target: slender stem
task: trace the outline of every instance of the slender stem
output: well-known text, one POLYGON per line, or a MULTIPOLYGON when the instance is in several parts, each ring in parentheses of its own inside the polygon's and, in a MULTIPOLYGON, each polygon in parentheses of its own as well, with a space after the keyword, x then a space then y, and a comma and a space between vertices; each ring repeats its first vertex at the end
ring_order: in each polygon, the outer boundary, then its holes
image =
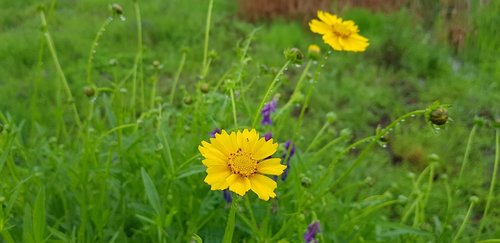
POLYGON ((498 174, 498 170, 500 158, 500 128, 496 128, 496 148, 494 164, 493 172, 488 195, 485 207, 478 232, 478 239, 481 234, 483 229, 486 221, 486 218, 490 208, 491 202, 494 198, 494 192, 496 180, 496 178, 498 174))
POLYGON ((156 90, 159 77, 158 76, 158 68, 157 70, 156 68, 155 73, 152 79, 152 86, 150 98, 150 108, 151 110, 154 109, 155 105, 156 90))
POLYGON ((303 81, 307 75, 311 66, 313 62, 312 61, 308 61, 298 80, 293 92, 289 100, 288 101, 284 106, 275 116, 276 118, 283 114, 292 104, 296 95, 299 93, 303 83, 303 81))
POLYGON ((170 95, 170 103, 172 104, 174 100, 176 89, 178 82, 186 60, 186 57, 187 53, 183 51, 180 63, 174 78, 174 81, 170 95))
POLYGON ((318 132, 310 143, 309 145, 304 152, 305 153, 307 153, 316 143, 320 136, 324 134, 324 132, 330 123, 329 122, 325 122, 321 129, 318 132))
MULTIPOLYGON (((98 44, 100 38, 103 34, 105 32, 106 28, 114 19, 113 17, 108 17, 102 25, 95 37, 93 43, 92 41, 91 47, 89 52, 89 56, 87 61, 86 80, 87 83, 90 87, 95 89, 97 93, 94 95, 97 96, 98 92, 92 79, 91 73, 92 71, 92 65, 94 57, 98 44)), ((88 113, 87 122, 88 123, 92 120, 94 108, 94 101, 91 101, 89 105, 89 109, 88 113)))
POLYGON ((231 202, 231 207, 229 213, 227 222, 223 238, 222 242, 225 243, 231 243, 234 231, 235 225, 235 218, 237 206, 237 200, 233 200, 232 204, 231 202))
POLYGON ((290 63, 290 61, 287 61, 282 67, 276 75, 269 86, 257 110, 253 120, 252 127, 255 127, 261 111, 264 105, 264 104, 272 92, 274 88, 274 87, 286 68, 287 68, 290 63))
POLYGON ((65 91, 72 108, 74 119, 78 127, 81 127, 81 122, 79 117, 77 108, 73 97, 66 78, 59 61, 57 55, 52 38, 48 30, 47 22, 43 11, 40 11, 40 15, 42 23, 42 27, 45 38, 50 52, 58 74, 62 81, 63 87, 65 91))
POLYGON ((209 5, 207 12, 206 25, 205 30, 204 47, 203 60, 202 75, 201 73, 202 78, 206 78, 205 77, 208 72, 209 67, 208 54, 209 37, 211 21, 212 12, 213 4, 213 0, 210 0, 209 5))
POLYGON ((470 133, 468 139, 464 156, 458 180, 460 187, 462 184, 462 178, 465 168, 465 167, 468 162, 472 141, 475 135, 477 129, 477 125, 475 123, 470 133))
POLYGON ((473 200, 471 200, 471 202, 465 217, 459 229, 452 242, 457 242, 458 239, 462 233, 465 228, 466 225, 469 219, 473 208, 475 204, 475 201, 473 200))
POLYGON ((233 116, 235 127, 236 128, 238 128, 237 116, 236 109, 236 104, 234 94, 234 92, 232 88, 230 89, 230 93, 232 104, 232 110, 233 116))
POLYGON ((136 58, 134 63, 133 74, 132 101, 132 116, 135 117, 136 113, 136 107, 137 85, 137 79, 139 79, 141 91, 141 109, 144 110, 144 92, 143 87, 144 89, 142 74, 142 56, 143 52, 142 39, 142 23, 139 5, 135 0, 134 5, 136 15, 137 29, 137 44, 138 50, 136 58))

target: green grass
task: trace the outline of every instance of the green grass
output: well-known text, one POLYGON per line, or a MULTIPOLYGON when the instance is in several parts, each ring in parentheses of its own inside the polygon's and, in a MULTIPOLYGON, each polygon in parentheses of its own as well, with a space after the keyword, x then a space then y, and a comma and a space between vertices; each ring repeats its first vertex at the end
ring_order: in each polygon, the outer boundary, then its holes
POLYGON ((47 20, 47 29, 43 29, 37 1, 0 2, 0 142, 0 232, 3 242, 183 242, 187 241, 220 242, 234 225, 233 242, 301 242, 310 222, 319 220, 322 232, 316 237, 323 242, 465 242, 499 238, 498 185, 492 184, 492 174, 499 156, 498 126, 500 95, 498 63, 498 1, 488 5, 472 4, 470 13, 471 30, 463 50, 457 53, 441 38, 447 29, 438 20, 421 22, 409 8, 388 15, 361 9, 347 9, 342 16, 356 22, 364 36, 371 40, 366 53, 331 52, 319 37, 309 32, 305 24, 281 20, 251 24, 238 20, 236 3, 214 0, 207 54, 203 53, 208 0, 123 2, 125 22, 116 16, 104 30, 100 28, 111 15, 108 4, 101 1, 45 1, 43 13, 47 20), (283 143, 292 138, 297 147, 286 182, 278 179, 277 198, 262 202, 252 191, 236 202, 234 224, 229 219, 231 205, 225 202, 221 191, 212 191, 203 181, 206 174, 198 147, 215 127, 231 131, 251 127, 260 105, 276 96, 280 98, 272 126, 254 125, 260 134, 271 132, 280 146, 274 158, 286 153, 283 143), (306 53, 308 44, 320 44, 323 54, 318 62, 306 59, 302 65, 285 65, 284 49, 296 47, 306 53), (436 107, 435 101, 451 105, 449 122, 443 127, 431 125, 425 116, 436 107), (100 30, 101 35, 90 63, 90 76, 86 73, 93 40, 100 30), (137 11, 141 13, 142 42, 138 42, 137 11), (304 71, 306 75, 301 90, 293 89, 304 71), (55 51, 63 72, 58 73, 51 51, 55 51), (208 72, 203 76, 204 54, 209 59, 208 72), (276 86, 263 101, 266 91, 274 79, 276 86), (47 41, 47 34, 53 39, 55 49, 51 50, 47 41), (335 112, 336 120, 328 120, 328 112, 335 112), (84 89, 93 89, 95 95, 86 96, 84 89), (467 142, 473 125, 476 134, 467 142), (459 178, 465 160, 464 174, 459 178))

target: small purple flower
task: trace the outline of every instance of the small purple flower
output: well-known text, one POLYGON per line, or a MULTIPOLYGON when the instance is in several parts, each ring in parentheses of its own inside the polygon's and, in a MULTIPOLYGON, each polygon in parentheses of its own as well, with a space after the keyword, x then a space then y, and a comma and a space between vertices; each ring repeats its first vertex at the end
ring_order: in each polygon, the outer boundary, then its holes
POLYGON ((277 103, 277 99, 275 98, 269 102, 265 104, 261 111, 261 113, 263 117, 261 123, 263 125, 270 125, 272 124, 271 117, 271 113, 276 111, 277 103))
POLYGON ((314 221, 308 226, 307 231, 304 235, 304 241, 307 243, 314 243, 318 242, 315 238, 318 232, 320 232, 320 224, 318 220, 314 221))
POLYGON ((265 141, 269 141, 272 137, 272 133, 270 132, 269 132, 264 135, 265 141))
POLYGON ((209 134, 211 138, 215 138, 216 133, 217 134, 220 134, 221 132, 222 131, 218 128, 216 128, 211 132, 209 134))
POLYGON ((285 181, 288 175, 289 170, 291 165, 290 163, 291 159, 295 153, 296 149, 296 145, 289 140, 285 143, 285 152, 282 156, 282 160, 285 160, 286 158, 286 164, 287 166, 282 175, 282 181, 285 181), (291 148, 289 147, 292 146, 291 148), (288 153, 288 158, 287 156, 288 153), (289 150, 291 151, 288 151, 289 150))
POLYGON ((223 194, 224 198, 227 203, 231 203, 232 201, 232 197, 231 193, 228 189, 224 189, 226 190, 223 190, 223 194))

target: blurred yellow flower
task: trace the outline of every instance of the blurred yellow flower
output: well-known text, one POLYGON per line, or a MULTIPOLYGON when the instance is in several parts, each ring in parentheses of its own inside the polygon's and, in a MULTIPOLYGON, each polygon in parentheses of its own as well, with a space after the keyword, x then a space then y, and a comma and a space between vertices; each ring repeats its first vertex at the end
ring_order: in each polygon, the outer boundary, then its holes
POLYGON ((369 44, 368 39, 358 34, 359 30, 357 25, 352 21, 345 21, 338 17, 327 12, 322 11, 318 11, 317 15, 318 15, 319 20, 315 19, 311 20, 309 23, 310 28, 312 32, 317 33, 323 35, 324 42, 331 46, 334 50, 343 51, 347 51, 360 52, 365 51, 369 44))
POLYGON ((274 190, 277 186, 277 182, 262 174, 277 175, 281 175, 286 167, 280 163, 281 158, 269 158, 277 151, 278 143, 273 143, 272 139, 266 141, 265 137, 261 139, 255 129, 250 130, 246 129, 242 131, 228 133, 224 130, 220 133, 216 134, 215 137, 210 139, 210 143, 203 141, 198 148, 205 159, 201 162, 207 167, 207 175, 204 181, 211 186, 211 190, 223 190, 228 188, 232 191, 242 196, 250 189, 256 193, 261 200, 267 200, 276 196, 274 190))

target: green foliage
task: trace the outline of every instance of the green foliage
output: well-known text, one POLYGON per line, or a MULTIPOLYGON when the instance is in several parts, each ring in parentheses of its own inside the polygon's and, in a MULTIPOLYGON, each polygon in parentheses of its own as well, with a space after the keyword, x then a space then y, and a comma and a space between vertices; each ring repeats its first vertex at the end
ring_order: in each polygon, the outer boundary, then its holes
MULTIPOLYGON (((249 24, 237 19, 235 2, 214 0, 207 51, 203 48, 208 2, 178 0, 123 3, 123 18, 113 16, 107 4, 99 0, 46 2, 43 8, 48 25, 43 29, 37 1, 0 2, 0 77, 0 234, 4 242, 219 242, 225 237, 236 242, 301 242, 309 224, 317 219, 322 224, 318 239, 323 242, 435 242, 466 241, 496 242, 499 208, 490 168, 498 167, 498 139, 491 137, 493 119, 498 119, 500 102, 498 60, 498 2, 472 5, 472 29, 463 52, 456 54, 435 35, 444 27, 427 19, 421 24, 409 9, 387 14, 375 13, 360 9, 347 9, 344 18, 354 20, 371 44, 364 54, 333 52, 302 24, 280 20, 271 23, 249 24), (278 177, 277 198, 264 202, 251 193, 229 205, 219 191, 212 191, 203 181, 206 173, 197 148, 216 127, 230 131, 252 127, 262 135, 269 131, 281 145, 274 157, 286 156, 285 142, 290 139, 297 147, 286 181, 278 177), (314 43, 323 49, 319 60, 305 60, 301 65, 288 63, 283 55, 285 49, 307 53, 307 46, 314 43), (273 126, 260 125, 260 108, 272 99, 278 99, 278 111, 272 115, 273 126), (430 115, 440 104, 447 104, 448 120, 444 127, 429 123, 430 115), (139 42, 136 10, 141 13, 142 42, 139 42), (48 36, 53 39, 54 47, 48 45, 48 36), (477 196, 479 200, 469 201, 470 196, 477 196), (57 62, 61 64, 62 72, 57 71, 57 62)), ((427 16, 437 16, 436 8, 427 16)))

